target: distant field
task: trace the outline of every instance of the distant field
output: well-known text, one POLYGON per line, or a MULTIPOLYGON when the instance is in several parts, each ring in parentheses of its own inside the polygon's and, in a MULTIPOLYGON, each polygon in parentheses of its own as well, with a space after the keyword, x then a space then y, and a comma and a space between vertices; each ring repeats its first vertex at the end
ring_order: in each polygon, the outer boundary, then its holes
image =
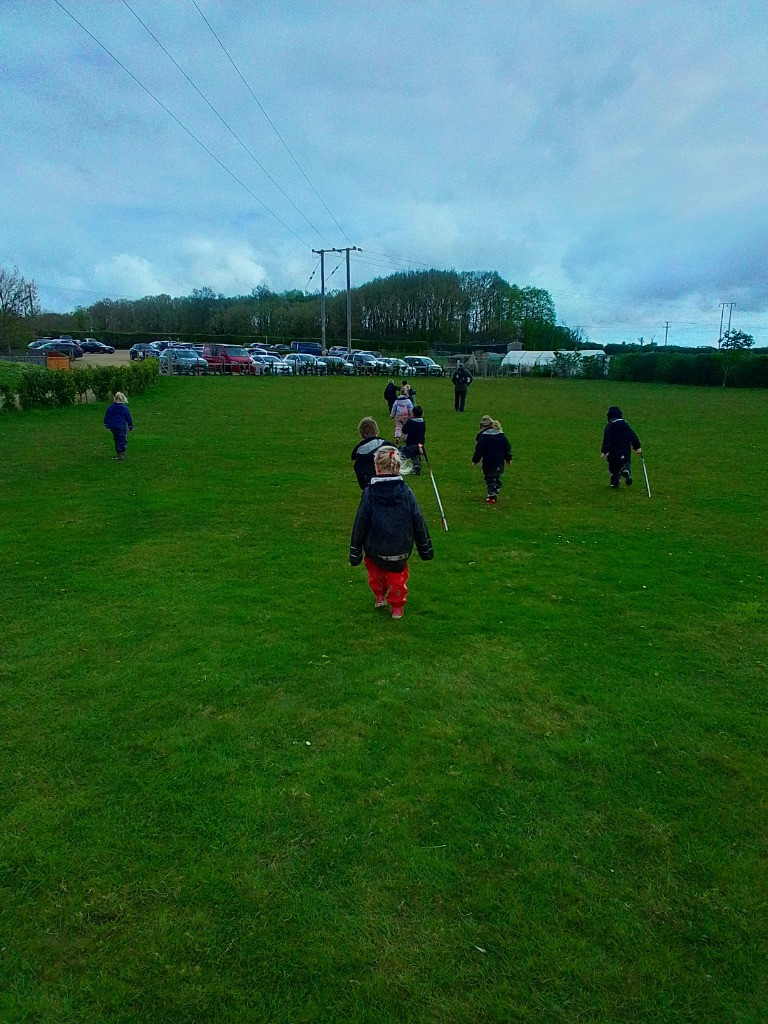
POLYGON ((549 380, 476 381, 464 415, 455 414, 448 380, 417 382, 428 425, 428 444, 450 528, 442 534, 428 476, 411 482, 432 528, 436 559, 412 562, 411 594, 402 623, 374 611, 363 570, 348 567, 348 539, 359 497, 350 458, 360 416, 384 411, 383 379, 166 379, 130 405, 136 422, 125 464, 113 464, 101 404, 0 416, 0 716, 0 786, 4 823, 0 839, 0 1020, 66 1024, 158 1022, 445 1022, 758 1024, 768 1008, 766 636, 768 394, 763 393, 549 380), (654 493, 647 499, 637 465, 635 486, 613 493, 598 453, 607 406, 620 404, 644 444, 654 493), (481 476, 469 466, 479 415, 499 417, 515 451, 498 507, 486 507, 481 476))

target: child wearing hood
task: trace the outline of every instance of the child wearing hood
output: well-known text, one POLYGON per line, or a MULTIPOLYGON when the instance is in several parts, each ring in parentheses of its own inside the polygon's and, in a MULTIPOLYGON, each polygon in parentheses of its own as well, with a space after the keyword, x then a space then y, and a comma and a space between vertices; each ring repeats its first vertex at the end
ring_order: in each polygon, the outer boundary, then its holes
POLYGON ((376 475, 363 492, 351 535, 349 560, 352 566, 357 566, 363 560, 368 574, 368 583, 375 597, 375 608, 390 606, 392 619, 402 619, 407 596, 408 562, 415 542, 421 560, 431 560, 434 556, 431 539, 426 523, 413 493, 400 475, 400 457, 394 446, 384 445, 377 450, 374 457, 376 475))
POLYGON ((622 476, 629 487, 632 483, 631 466, 631 448, 638 455, 642 456, 642 449, 637 435, 625 420, 619 407, 611 406, 607 412, 607 423, 604 429, 601 457, 607 460, 610 476, 610 488, 619 489, 622 476))
POLYGON ((398 389, 393 379, 389 379, 384 391, 384 398, 388 405, 388 412, 391 413, 392 407, 398 395, 398 389))
POLYGON ((379 427, 376 421, 371 417, 363 417, 358 426, 358 432, 362 440, 353 449, 351 457, 354 462, 354 469, 360 487, 363 491, 375 475, 374 457, 377 450, 388 443, 384 439, 378 436, 379 427))
POLYGON ((482 469, 487 491, 486 504, 495 504, 502 485, 501 477, 504 471, 505 465, 510 465, 512 454, 510 443, 503 433, 500 422, 485 414, 480 421, 480 431, 476 436, 475 450, 472 459, 473 469, 482 459, 482 469))
POLYGON ((127 407, 127 397, 119 391, 114 394, 114 402, 107 408, 104 418, 104 426, 112 432, 116 454, 113 460, 124 461, 127 447, 127 430, 133 430, 134 426, 130 412, 127 407))
POLYGON ((423 408, 419 405, 415 405, 412 410, 413 414, 411 418, 405 421, 402 428, 402 433, 406 444, 401 448, 401 459, 410 459, 412 463, 412 473, 415 477, 421 474, 421 454, 425 444, 426 425, 423 416, 423 408))
POLYGON ((390 418, 395 420, 395 444, 399 445, 402 434, 402 429, 405 422, 412 416, 413 408, 413 404, 409 396, 407 387, 403 387, 400 392, 393 405, 390 414, 390 418))

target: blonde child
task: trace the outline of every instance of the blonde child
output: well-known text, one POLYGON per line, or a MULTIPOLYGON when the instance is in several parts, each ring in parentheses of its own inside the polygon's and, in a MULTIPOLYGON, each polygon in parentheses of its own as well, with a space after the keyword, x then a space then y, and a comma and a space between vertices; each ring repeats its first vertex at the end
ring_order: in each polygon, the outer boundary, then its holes
POLYGON ((431 560, 434 556, 432 543, 426 523, 413 493, 400 475, 400 458, 395 448, 388 445, 379 448, 374 455, 376 475, 364 490, 353 527, 350 545, 349 563, 354 567, 364 561, 368 576, 369 585, 375 596, 375 608, 384 608, 389 604, 393 620, 402 618, 407 597, 408 563, 415 542, 421 560, 431 560))
POLYGON ((124 393, 118 391, 114 395, 114 401, 107 409, 103 421, 106 428, 110 430, 113 435, 116 455, 113 460, 124 461, 127 447, 127 430, 134 430, 134 425, 130 412, 127 407, 127 398, 124 393))

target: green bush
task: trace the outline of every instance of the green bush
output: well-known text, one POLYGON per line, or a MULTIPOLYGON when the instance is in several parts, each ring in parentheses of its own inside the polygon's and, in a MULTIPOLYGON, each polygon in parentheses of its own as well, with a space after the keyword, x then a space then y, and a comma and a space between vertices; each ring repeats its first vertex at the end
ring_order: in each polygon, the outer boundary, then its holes
POLYGON ((136 395, 146 391, 157 379, 159 366, 158 361, 153 358, 123 367, 89 367, 66 371, 56 371, 40 368, 27 369, 20 376, 16 384, 10 382, 0 383, 0 396, 3 408, 15 408, 16 398, 22 410, 72 404, 79 398, 85 400, 90 390, 99 402, 109 401, 117 390, 136 395))

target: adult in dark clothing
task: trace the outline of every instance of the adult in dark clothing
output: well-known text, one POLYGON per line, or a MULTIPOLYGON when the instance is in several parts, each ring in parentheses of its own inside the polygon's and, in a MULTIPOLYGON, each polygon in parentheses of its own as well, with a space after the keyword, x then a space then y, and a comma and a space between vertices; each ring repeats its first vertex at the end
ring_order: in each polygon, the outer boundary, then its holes
POLYGON ((623 476, 627 486, 632 485, 631 466, 631 449, 637 454, 642 456, 642 449, 638 438, 634 431, 624 419, 620 408, 613 406, 608 409, 607 416, 608 422, 604 429, 601 457, 607 460, 610 476, 610 486, 615 489, 619 488, 623 476))
POLYGON ((472 376, 466 369, 459 359, 456 369, 452 375, 451 380, 454 386, 455 404, 455 411, 464 412, 467 392, 473 380, 472 376))
POLYGON ((475 450, 472 459, 473 468, 482 461, 482 468, 487 490, 486 504, 495 504, 502 485, 501 477, 505 466, 510 464, 512 456, 511 446, 503 432, 499 422, 486 415, 481 418, 480 423, 481 431, 476 436, 475 450))
POLYGON ((354 463, 354 469, 360 488, 364 489, 375 475, 374 455, 377 449, 389 442, 378 436, 379 426, 372 417, 363 417, 358 426, 358 431, 362 440, 353 449, 351 457, 354 463))
POLYGON ((391 413, 392 407, 399 393, 399 389, 392 379, 390 379, 387 384, 384 391, 384 398, 387 402, 388 406, 388 412, 391 413))
POLYGON ((401 458, 412 460, 412 475, 419 476, 421 472, 421 446, 425 445, 426 426, 423 417, 423 407, 416 405, 413 409, 413 416, 403 424, 402 434, 406 444, 400 449, 401 458))
POLYGON ((351 535, 349 560, 353 567, 365 561, 369 585, 375 596, 375 608, 382 608, 389 604, 393 619, 402 618, 404 605, 407 598, 408 562, 415 542, 421 560, 431 560, 434 556, 431 539, 426 523, 413 493, 400 475, 400 460, 397 450, 391 446, 382 446, 375 454, 376 475, 363 492, 351 535))
POLYGON ((118 461, 124 461, 127 447, 127 430, 133 430, 134 426, 130 412, 127 407, 127 398, 121 391, 114 394, 114 402, 107 408, 104 418, 104 426, 112 432, 116 454, 114 458, 118 461))

